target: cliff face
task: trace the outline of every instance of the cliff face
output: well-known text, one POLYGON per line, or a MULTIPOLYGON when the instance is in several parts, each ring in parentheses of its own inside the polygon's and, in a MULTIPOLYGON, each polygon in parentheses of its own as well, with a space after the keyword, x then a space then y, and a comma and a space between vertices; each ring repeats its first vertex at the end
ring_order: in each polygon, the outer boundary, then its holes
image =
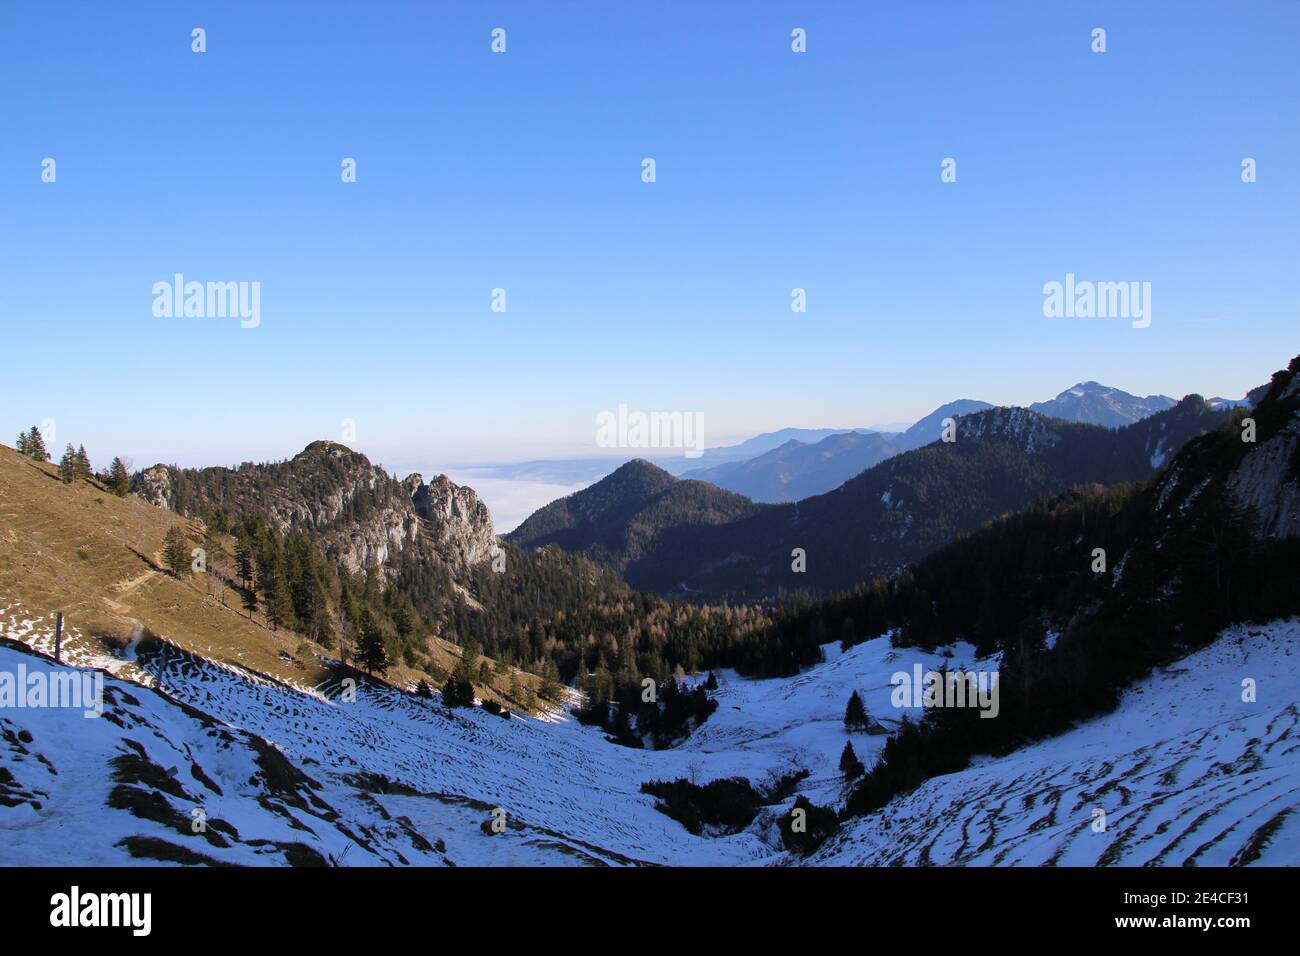
POLYGON ((352 571, 386 566, 402 551, 422 547, 449 564, 453 574, 488 558, 495 538, 489 511, 473 491, 439 475, 427 485, 419 474, 400 482, 361 454, 333 442, 315 442, 289 461, 260 464, 245 463, 235 468, 184 469, 160 464, 140 472, 133 481, 133 490, 146 501, 188 516, 205 517, 217 509, 236 519, 256 513, 284 534, 294 530, 309 531, 318 537, 323 551, 352 571))
POLYGON ((1224 427, 1187 449, 1158 480, 1155 487, 1156 509, 1172 522, 1199 499, 1223 496, 1254 513, 1256 534, 1265 539, 1300 538, 1300 356, 1295 357, 1286 370, 1276 372, 1266 389, 1251 391, 1252 407, 1238 409, 1224 427), (1253 423, 1253 435, 1247 430, 1253 423))
POLYGON ((439 554, 463 566, 470 566, 487 559, 496 540, 489 510, 470 487, 453 484, 445 475, 437 475, 427 485, 418 473, 407 477, 403 483, 419 523, 424 540, 439 554))
POLYGON ((1278 380, 1268 399, 1275 410, 1272 433, 1258 444, 1228 477, 1227 487, 1237 501, 1253 509, 1259 522, 1259 532, 1264 538, 1300 537, 1300 368, 1287 371, 1288 378, 1278 380))

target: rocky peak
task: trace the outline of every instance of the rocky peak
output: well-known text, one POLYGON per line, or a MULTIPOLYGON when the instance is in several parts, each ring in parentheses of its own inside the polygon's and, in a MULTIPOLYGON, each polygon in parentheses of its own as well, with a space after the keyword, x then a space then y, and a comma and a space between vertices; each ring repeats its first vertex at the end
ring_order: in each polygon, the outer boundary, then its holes
POLYGON ((427 485, 419 474, 411 474, 403 482, 412 506, 426 533, 426 539, 437 552, 466 566, 477 564, 489 556, 496 537, 488 508, 471 488, 455 484, 444 475, 437 475, 427 485))
POLYGON ((471 488, 458 486, 442 475, 426 485, 418 473, 400 482, 362 454, 332 441, 314 441, 291 460, 271 463, 244 463, 236 468, 185 469, 159 464, 136 474, 132 487, 145 501, 200 519, 219 509, 236 519, 247 514, 256 514, 285 534, 298 529, 316 534, 323 551, 352 571, 384 567, 397 553, 423 545, 458 571, 487 558, 495 538, 488 510, 471 488))
POLYGON ((140 497, 147 502, 161 508, 171 508, 171 468, 160 463, 138 473, 132 483, 132 490, 140 497))

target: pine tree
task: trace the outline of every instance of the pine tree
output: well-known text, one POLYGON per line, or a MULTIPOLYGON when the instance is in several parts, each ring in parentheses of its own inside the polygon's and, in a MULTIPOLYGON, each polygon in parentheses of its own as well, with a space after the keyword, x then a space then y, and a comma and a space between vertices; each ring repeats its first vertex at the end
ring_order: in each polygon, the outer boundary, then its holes
POLYGON ((554 659, 548 657, 543 666, 543 678, 540 688, 540 697, 553 702, 560 702, 564 696, 564 691, 559 678, 559 671, 554 659))
POLYGON ((46 448, 43 437, 36 426, 32 426, 22 444, 23 453, 34 460, 46 462, 50 460, 50 455, 46 448))
POLYGON ((719 686, 716 675, 713 671, 710 671, 705 686, 706 690, 712 691, 716 691, 719 686))
POLYGON ((869 724, 868 714, 864 704, 858 692, 854 690, 848 702, 844 718, 845 727, 849 730, 865 730, 869 724))
POLYGON ((391 617, 394 626, 399 636, 405 638, 413 633, 416 623, 414 611, 407 600, 401 600, 392 612, 391 617))
POLYGON ((115 457, 110 466, 106 483, 113 492, 119 497, 123 497, 129 492, 130 484, 130 474, 122 458, 115 457))
POLYGON ((262 576, 263 594, 267 617, 272 626, 273 633, 281 626, 290 627, 294 622, 294 614, 292 597, 282 564, 277 561, 271 564, 266 575, 262 576))
POLYGON ((76 459, 77 477, 88 479, 92 476, 92 468, 83 444, 78 446, 76 454, 76 459))
POLYGON ((251 621, 258 606, 258 602, 255 590, 249 587, 242 590, 241 595, 243 607, 248 613, 251 621))
POLYGON ((164 541, 163 553, 164 563, 175 576, 182 577, 189 571, 191 565, 189 552, 184 534, 180 526, 174 525, 167 531, 164 541))
POLYGON ((15 446, 16 451, 21 455, 26 456, 28 455, 28 437, 27 432, 20 432, 17 438, 15 446))
POLYGON ((376 670, 381 674, 386 672, 390 665, 382 633, 372 611, 368 607, 363 610, 358 636, 356 659, 366 670, 368 675, 372 675, 376 670))
POLYGON ((851 741, 846 743, 839 762, 839 768, 846 778, 851 780, 861 776, 865 768, 855 753, 851 741))
POLYGON ((245 535, 241 534, 236 538, 235 557, 236 567, 242 586, 251 591, 254 573, 254 561, 251 549, 245 535))
POLYGON ((78 469, 76 457, 76 453, 72 446, 68 443, 64 454, 60 461, 59 467, 60 477, 63 482, 70 483, 76 478, 78 469))
POLYGON ((447 707, 472 706, 474 701, 474 690, 471 675, 470 665, 462 658, 453 670, 442 690, 443 702, 447 707))

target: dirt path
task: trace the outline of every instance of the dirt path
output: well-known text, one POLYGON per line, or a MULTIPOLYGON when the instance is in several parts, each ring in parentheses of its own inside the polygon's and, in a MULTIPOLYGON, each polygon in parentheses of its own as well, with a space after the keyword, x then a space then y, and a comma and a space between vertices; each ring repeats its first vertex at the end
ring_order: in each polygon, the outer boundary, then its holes
MULTIPOLYGON (((112 591, 120 598, 125 598, 132 594, 146 581, 160 573, 151 569, 134 578, 117 582, 110 586, 112 591)), ((119 614, 126 614, 130 609, 118 599, 106 597, 102 598, 108 607, 119 614)))

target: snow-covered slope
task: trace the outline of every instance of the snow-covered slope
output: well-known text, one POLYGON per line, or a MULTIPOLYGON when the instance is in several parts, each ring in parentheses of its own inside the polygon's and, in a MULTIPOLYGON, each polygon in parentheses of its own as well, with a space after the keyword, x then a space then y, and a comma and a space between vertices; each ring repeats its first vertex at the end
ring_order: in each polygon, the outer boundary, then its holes
MULTIPOLYGON (((843 652, 827 644, 827 662, 790 679, 754 681, 719 671, 718 711, 682 747, 662 752, 625 749, 561 714, 545 721, 458 709, 362 680, 351 703, 337 682, 305 689, 180 653, 144 652, 118 669, 153 687, 107 676, 104 717, 89 720, 76 710, 0 709, 0 865, 70 860, 87 864, 200 860, 269 865, 332 861, 349 865, 776 864, 800 862, 782 850, 774 823, 791 801, 766 809, 746 832, 724 837, 694 836, 657 809, 639 785, 651 779, 746 777, 756 783, 799 768, 810 772, 798 789, 816 804, 841 806, 847 790, 836 764, 847 739, 868 766, 886 737, 844 731, 844 702, 858 689, 873 716, 888 728, 902 718, 890 701, 894 671, 937 667, 946 655, 893 647, 882 637, 843 652), (481 831, 498 807, 512 825, 496 836, 481 831), (207 814, 207 834, 190 832, 195 807, 207 814)), ((1140 863, 1153 859, 1225 861, 1258 848, 1258 862, 1300 862, 1300 827, 1288 813, 1300 800, 1300 755, 1294 735, 1296 687, 1300 685, 1300 623, 1240 631, 1130 691, 1118 712, 1054 740, 927 784, 873 816, 852 821, 811 862, 1140 863), (1240 703, 1240 679, 1258 680, 1259 704, 1240 703), (1109 814, 1107 834, 1090 833, 1093 805, 1109 814)), ((46 648, 50 622, 12 607, 0 616, 6 635, 46 648)), ((26 650, 0 645, 0 672, 57 668, 26 650)), ((963 645, 946 654, 950 666, 980 666, 963 645)))
POLYGON ((818 851, 812 862, 836 865, 932 864, 1005 865, 1295 865, 1300 863, 1300 706, 1300 622, 1229 629, 1218 642, 1151 676, 1126 692, 1118 709, 1073 731, 957 773, 933 779, 878 813, 856 820, 818 851), (1257 701, 1243 701, 1243 680, 1255 681, 1257 701))

